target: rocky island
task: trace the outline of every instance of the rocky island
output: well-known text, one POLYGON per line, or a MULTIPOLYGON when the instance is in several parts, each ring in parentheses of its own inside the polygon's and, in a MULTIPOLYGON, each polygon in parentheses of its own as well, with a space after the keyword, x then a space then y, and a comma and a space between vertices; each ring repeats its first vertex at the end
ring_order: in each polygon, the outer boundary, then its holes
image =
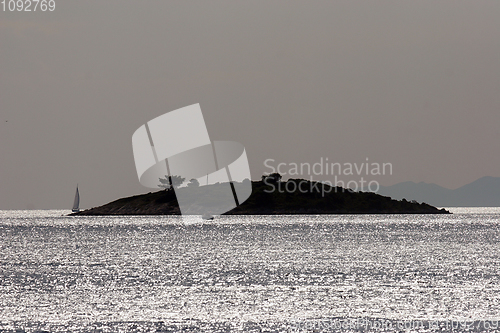
MULTIPOLYGON (((419 203, 415 201, 397 200, 370 192, 356 192, 340 187, 332 187, 322 183, 300 179, 290 179, 282 182, 280 174, 264 175, 260 181, 252 181, 252 193, 248 199, 237 207, 229 211, 224 215, 268 215, 291 214, 451 214, 448 210, 437 208, 425 203, 419 203)), ((181 215, 175 192, 171 187, 164 190, 119 199, 104 205, 79 212, 70 215, 181 215)), ((202 186, 208 188, 215 185, 202 186)))

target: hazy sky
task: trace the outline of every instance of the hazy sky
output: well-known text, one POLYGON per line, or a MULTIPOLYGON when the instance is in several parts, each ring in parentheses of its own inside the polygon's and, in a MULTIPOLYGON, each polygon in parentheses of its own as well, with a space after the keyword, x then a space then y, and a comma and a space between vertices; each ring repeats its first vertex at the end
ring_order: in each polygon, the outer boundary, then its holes
POLYGON ((318 162, 322 156, 332 162, 390 162, 393 166, 393 175, 373 178, 385 186, 408 180, 431 182, 453 189, 486 175, 500 177, 500 0, 368 1, 206 1, 56 0, 55 12, 0 12, 0 209, 51 208, 71 208, 76 182, 80 187, 82 208, 97 206, 118 198, 151 191, 140 185, 136 175, 131 142, 132 133, 147 121, 166 112, 200 102, 211 139, 239 141, 246 147, 253 179, 268 171, 262 162, 270 158, 280 162, 318 162))

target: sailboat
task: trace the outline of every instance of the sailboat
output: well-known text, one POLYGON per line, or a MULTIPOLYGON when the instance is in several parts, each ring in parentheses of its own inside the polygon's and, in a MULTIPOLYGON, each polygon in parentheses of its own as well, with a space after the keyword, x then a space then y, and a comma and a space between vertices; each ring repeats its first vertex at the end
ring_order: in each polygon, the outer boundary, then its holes
POLYGON ((74 200, 73 209, 72 207, 72 212, 78 212, 80 211, 79 206, 80 198, 79 194, 78 185, 77 186, 74 200))

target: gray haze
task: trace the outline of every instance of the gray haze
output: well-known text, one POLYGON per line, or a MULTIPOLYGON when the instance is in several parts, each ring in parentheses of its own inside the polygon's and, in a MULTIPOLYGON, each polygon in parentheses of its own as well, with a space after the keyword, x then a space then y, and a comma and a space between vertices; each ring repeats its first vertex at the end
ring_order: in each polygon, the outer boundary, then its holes
POLYGON ((381 187, 378 192, 379 194, 401 200, 401 199, 414 200, 427 203, 439 207, 500 207, 500 177, 490 177, 486 176, 475 181, 453 190, 445 188, 435 184, 430 184, 422 182, 417 183, 413 182, 403 182, 387 187, 381 187))
POLYGON ((455 0, 426 1, 140 1, 56 0, 56 10, 52 12, 18 13, 0 12, 0 209, 51 208, 71 208, 76 182, 80 187, 82 208, 90 208, 124 196, 148 192, 137 180, 130 137, 138 127, 159 114, 200 102, 211 139, 239 141, 246 147, 253 179, 270 170, 262 164, 268 157, 280 162, 317 162, 323 156, 333 162, 389 162, 393 164, 393 176, 371 177, 386 186, 403 181, 430 182, 455 189, 483 176, 500 176, 500 0, 459 1, 455 0))

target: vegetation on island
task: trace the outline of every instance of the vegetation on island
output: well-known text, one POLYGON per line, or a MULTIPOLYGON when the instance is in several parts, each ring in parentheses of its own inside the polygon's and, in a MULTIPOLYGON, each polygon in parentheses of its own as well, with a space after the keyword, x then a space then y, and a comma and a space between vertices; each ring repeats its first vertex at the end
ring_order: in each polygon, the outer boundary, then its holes
MULTIPOLYGON (((299 179, 290 179, 283 181, 281 175, 275 173, 270 175, 265 175, 258 181, 251 181, 252 187, 252 193, 248 199, 237 207, 229 211, 224 215, 259 215, 292 214, 450 214, 444 209, 439 209, 428 204, 404 199, 396 200, 370 192, 356 192, 340 187, 333 187, 323 183, 299 179)), ((173 187, 178 187, 183 180, 177 179, 173 181, 174 175, 169 182, 162 182, 164 190, 120 199, 102 206, 83 211, 71 215, 180 215, 180 211, 173 187)), ((196 181, 191 180, 187 187, 204 189, 206 191, 212 191, 217 196, 218 184, 202 186, 196 181)))

